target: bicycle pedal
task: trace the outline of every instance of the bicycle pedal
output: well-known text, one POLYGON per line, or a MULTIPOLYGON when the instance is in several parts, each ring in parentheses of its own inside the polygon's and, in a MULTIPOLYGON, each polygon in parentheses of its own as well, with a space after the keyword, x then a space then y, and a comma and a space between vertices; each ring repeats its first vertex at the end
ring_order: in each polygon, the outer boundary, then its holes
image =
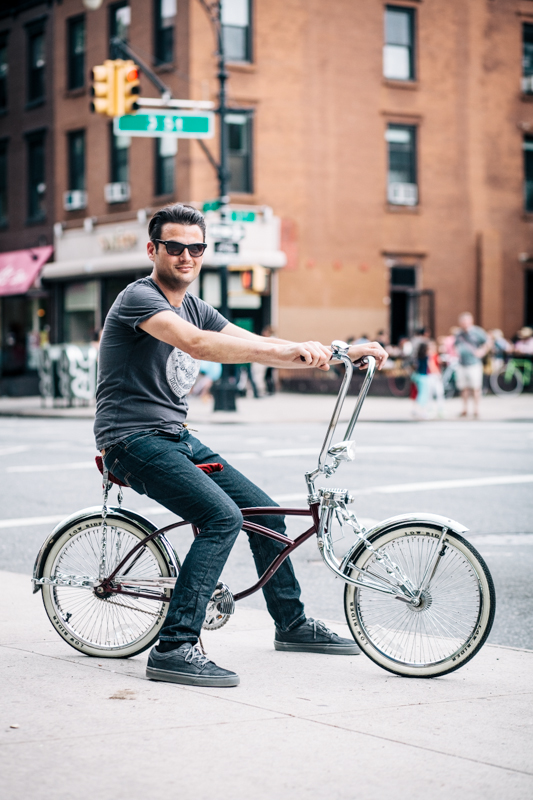
POLYGON ((206 630, 215 630, 226 624, 235 610, 235 602, 231 592, 226 584, 219 582, 216 587, 207 606, 206 615, 202 628, 206 630))

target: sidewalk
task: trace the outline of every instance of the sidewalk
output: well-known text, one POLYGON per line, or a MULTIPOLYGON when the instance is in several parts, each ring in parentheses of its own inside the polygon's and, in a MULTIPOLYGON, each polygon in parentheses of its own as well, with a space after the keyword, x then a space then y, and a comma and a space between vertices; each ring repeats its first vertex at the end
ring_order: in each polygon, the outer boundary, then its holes
MULTIPOLYGON (((192 426, 196 423, 226 423, 325 422, 330 420, 336 397, 329 395, 313 395, 293 393, 281 393, 257 400, 252 398, 238 398, 236 412, 213 412, 213 401, 203 402, 197 397, 189 397, 190 412, 188 418, 192 426)), ((10 398, 0 398, 0 416, 94 418, 94 406, 70 408, 43 408, 40 397, 10 398)), ((533 421, 533 394, 528 393, 515 397, 499 397, 491 395, 482 398, 480 418, 484 421, 533 421)), ((413 422, 413 401, 405 398, 367 397, 360 417, 361 421, 382 422, 413 422)), ((446 401, 444 421, 457 420, 462 406, 460 397, 446 401)), ((350 397, 346 401, 341 419, 347 421, 355 405, 355 398, 350 397)))
MULTIPOLYGON (((279 653, 272 648, 273 629, 266 612, 237 607, 236 615, 224 629, 206 634, 203 642, 216 662, 241 674, 241 686, 230 689, 203 689, 145 681, 146 653, 130 660, 90 659, 69 648, 50 627, 39 594, 33 596, 28 575, 0 573, 0 668, 3 674, 0 791, 3 800, 30 797, 34 800, 89 800, 100 794, 119 800, 143 800, 147 797, 178 797, 182 800, 354 800, 382 800, 388 796, 413 800, 448 800, 466 791, 473 800, 529 800, 533 792, 533 760, 530 752, 533 653, 488 645, 465 667, 440 680, 402 679, 378 668, 368 658, 279 653)), ((340 623, 331 623, 340 634, 348 630, 340 623)))

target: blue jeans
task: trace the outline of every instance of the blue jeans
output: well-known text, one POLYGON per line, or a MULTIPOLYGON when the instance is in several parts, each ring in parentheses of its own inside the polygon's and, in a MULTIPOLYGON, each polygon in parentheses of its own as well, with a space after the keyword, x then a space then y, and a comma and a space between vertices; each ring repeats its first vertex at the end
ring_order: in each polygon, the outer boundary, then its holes
MULTIPOLYGON (((277 506, 275 502, 237 470, 185 430, 176 435, 154 430, 132 434, 106 450, 104 461, 109 471, 140 494, 146 494, 177 515, 197 526, 200 532, 193 542, 181 568, 160 637, 164 641, 197 641, 205 616, 207 606, 229 554, 242 526, 243 519, 240 509, 255 506, 277 506), (196 463, 223 463, 224 471, 207 475, 197 468, 196 463)), ((305 621, 304 607, 300 599, 300 590, 290 560, 286 559, 263 589, 268 610, 280 630, 288 631, 305 621)), ((282 548, 282 544, 252 532, 248 536, 258 574, 262 575, 282 548)), ((254 516, 254 522, 285 534, 284 516, 254 516)))

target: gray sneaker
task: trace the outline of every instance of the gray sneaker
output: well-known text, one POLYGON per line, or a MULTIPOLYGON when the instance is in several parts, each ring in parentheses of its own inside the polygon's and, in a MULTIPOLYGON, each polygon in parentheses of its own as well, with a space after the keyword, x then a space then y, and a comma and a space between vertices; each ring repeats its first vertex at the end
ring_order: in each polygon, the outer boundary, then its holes
POLYGON ((240 679, 236 673, 220 668, 206 656, 202 652, 197 644, 185 643, 176 649, 165 653, 159 653, 155 647, 151 650, 148 660, 146 672, 147 679, 197 686, 216 687, 230 687, 239 685, 240 679))
POLYGON ((321 621, 309 618, 302 625, 288 632, 282 632, 276 628, 274 644, 275 649, 280 651, 301 652, 346 655, 358 655, 362 651, 353 640, 340 637, 325 626, 321 621))

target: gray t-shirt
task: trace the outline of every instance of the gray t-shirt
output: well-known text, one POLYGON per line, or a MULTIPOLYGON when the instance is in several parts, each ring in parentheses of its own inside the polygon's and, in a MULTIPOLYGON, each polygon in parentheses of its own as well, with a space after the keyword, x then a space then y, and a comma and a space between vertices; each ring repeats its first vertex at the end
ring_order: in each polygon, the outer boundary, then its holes
POLYGON ((455 347, 459 357, 460 364, 464 366, 469 366, 480 363, 481 359, 476 355, 475 351, 480 347, 487 342, 487 336, 484 330, 480 327, 473 325, 467 330, 460 330, 455 339, 455 347))
POLYGON ((98 382, 96 400, 96 415, 94 429, 97 449, 101 450, 135 432, 157 429, 175 433, 182 429, 188 410, 186 398, 198 375, 199 363, 188 354, 157 339, 139 328, 139 324, 162 311, 172 310, 182 318, 203 330, 221 331, 229 322, 217 311, 198 297, 186 293, 180 308, 173 307, 153 279, 147 277, 134 282, 119 294, 106 318, 99 351, 98 382))

